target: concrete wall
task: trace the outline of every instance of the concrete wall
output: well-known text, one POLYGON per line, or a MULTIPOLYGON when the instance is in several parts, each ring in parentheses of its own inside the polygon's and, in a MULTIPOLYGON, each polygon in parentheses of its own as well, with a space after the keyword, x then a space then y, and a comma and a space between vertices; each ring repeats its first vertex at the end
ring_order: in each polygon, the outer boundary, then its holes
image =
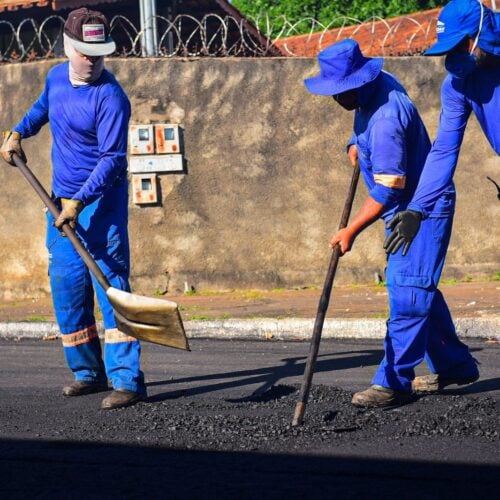
MULTIPOLYGON (((185 153, 188 163, 187 173, 161 175, 161 205, 142 207, 130 204, 130 231, 132 251, 132 282, 136 291, 147 294, 184 289, 185 282, 199 290, 210 289, 322 285, 329 258, 328 238, 337 229, 351 173, 343 148, 352 128, 352 114, 334 105, 330 99, 308 95, 301 81, 317 72, 315 59, 205 59, 193 60, 111 60, 107 62, 131 98, 134 122, 177 121, 185 127, 185 153)), ((455 227, 444 276, 486 276, 498 271, 500 245, 495 226, 500 214, 500 205, 493 185, 485 179, 486 174, 499 180, 499 162, 473 118, 469 124, 455 178, 459 194, 455 227)), ((13 298, 48 293, 43 206, 19 172, 5 165, 0 168, 0 182, 3 192, 0 201, 0 297, 13 298)), ((385 68, 399 76, 418 106, 431 135, 435 135, 439 111, 439 87, 444 75, 439 58, 399 58, 386 60, 385 68)), ((54 62, 0 65, 0 124, 7 129, 18 121, 42 89, 45 75, 54 62)), ((337 278, 339 283, 372 282, 374 273, 383 274, 382 225, 380 221, 360 235, 351 253, 342 259, 337 278)), ((24 141, 30 165, 47 187, 50 183, 50 133, 46 126, 37 137, 24 141)), ((367 192, 360 186, 356 206, 367 192)))

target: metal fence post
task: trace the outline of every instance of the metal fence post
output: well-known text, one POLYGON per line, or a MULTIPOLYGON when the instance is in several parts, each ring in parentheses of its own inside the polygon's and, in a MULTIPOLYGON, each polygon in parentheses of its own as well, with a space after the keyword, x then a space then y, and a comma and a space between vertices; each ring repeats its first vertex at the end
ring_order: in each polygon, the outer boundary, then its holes
POLYGON ((149 57, 157 55, 158 51, 158 40, 156 16, 156 0, 140 0, 140 8, 141 38, 141 51, 143 57, 149 57))

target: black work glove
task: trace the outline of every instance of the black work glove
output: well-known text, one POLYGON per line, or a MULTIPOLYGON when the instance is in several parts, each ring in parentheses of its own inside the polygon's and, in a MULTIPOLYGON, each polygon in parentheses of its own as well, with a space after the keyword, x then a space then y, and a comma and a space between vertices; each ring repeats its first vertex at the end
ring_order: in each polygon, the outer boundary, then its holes
POLYGON ((404 243, 402 255, 405 256, 410 246, 420 227, 422 217, 422 213, 412 210, 406 210, 397 213, 395 217, 387 224, 387 228, 392 230, 391 234, 386 239, 383 246, 387 254, 395 254, 404 243))

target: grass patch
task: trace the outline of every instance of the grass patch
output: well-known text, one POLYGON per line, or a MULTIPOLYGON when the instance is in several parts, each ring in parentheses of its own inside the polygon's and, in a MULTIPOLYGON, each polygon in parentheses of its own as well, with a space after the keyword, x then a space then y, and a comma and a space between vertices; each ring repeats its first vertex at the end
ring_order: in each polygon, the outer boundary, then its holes
POLYGON ((203 314, 195 314, 191 315, 187 312, 186 315, 185 319, 191 321, 205 321, 224 320, 231 319, 231 315, 226 313, 219 315, 214 316, 203 314))
POLYGON ((186 306, 178 305, 179 311, 183 311, 187 312, 192 311, 198 311, 202 308, 201 307, 196 305, 190 306, 186 306))
POLYGON ((388 311, 384 312, 376 313, 372 315, 370 315, 370 318, 375 319, 386 319, 390 316, 389 315, 388 311))
POLYGON ((43 322, 47 321, 47 317, 42 315, 32 315, 34 316, 29 316, 24 319, 28 322, 43 322))
POLYGON ((193 291, 184 292, 184 296, 191 296, 195 295, 200 296, 212 296, 231 295, 232 298, 239 299, 256 300, 264 298, 263 291, 250 289, 248 290, 233 290, 217 291, 211 290, 197 291, 193 290, 193 291))
POLYGON ((228 294, 233 293, 237 293, 237 291, 233 290, 191 290, 183 293, 186 296, 192 296, 196 295, 199 296, 214 296, 228 294))
POLYGON ((251 300, 258 300, 263 298, 263 292, 258 290, 245 290, 240 292, 240 296, 242 299, 251 300))
POLYGON ((460 279, 456 278, 441 279, 439 284, 454 285, 461 283, 467 283, 483 281, 480 279, 475 279, 471 276, 469 275, 466 275, 460 279))

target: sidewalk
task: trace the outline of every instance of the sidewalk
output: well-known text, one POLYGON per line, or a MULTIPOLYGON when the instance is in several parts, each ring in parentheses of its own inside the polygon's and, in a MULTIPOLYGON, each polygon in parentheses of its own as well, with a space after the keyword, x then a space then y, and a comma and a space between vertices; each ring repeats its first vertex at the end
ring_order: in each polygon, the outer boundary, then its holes
MULTIPOLYGON (((283 290, 240 290, 224 292, 202 292, 189 295, 165 295, 166 299, 177 302, 184 321, 188 338, 309 340, 311 334, 322 289, 305 289, 283 290)), ((323 332, 324 338, 345 338, 376 339, 383 338, 385 333, 385 322, 388 312, 386 287, 365 285, 334 287, 323 332)), ((461 337, 498 340, 500 336, 500 281, 485 281, 479 282, 444 284, 440 287, 446 298, 461 337)), ((23 338, 40 338, 58 336, 58 330, 54 318, 50 297, 11 302, 3 302, 0 306, 0 338, 18 339, 23 338)))

